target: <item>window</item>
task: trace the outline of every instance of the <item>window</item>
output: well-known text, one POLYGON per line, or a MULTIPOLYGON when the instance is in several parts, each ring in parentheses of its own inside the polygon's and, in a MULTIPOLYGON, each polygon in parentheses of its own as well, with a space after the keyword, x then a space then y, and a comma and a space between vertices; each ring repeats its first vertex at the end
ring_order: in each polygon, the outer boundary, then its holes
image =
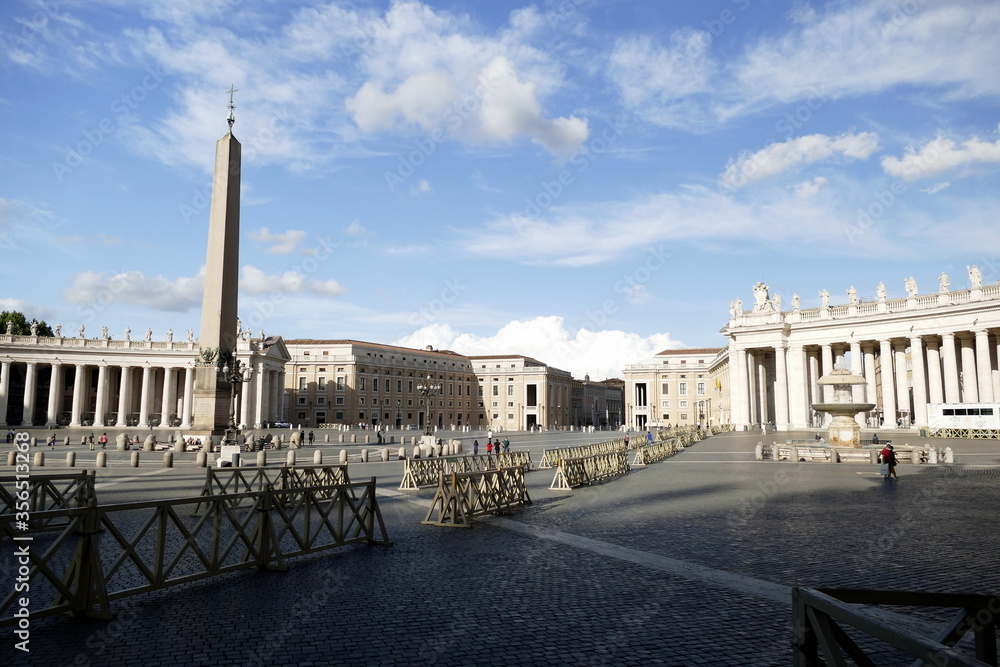
POLYGON ((681 419, 683 421, 688 419, 688 415, 685 413, 681 413, 680 417, 680 421, 681 419))
POLYGON ((326 405, 326 397, 324 396, 317 396, 316 401, 317 405, 326 405))
POLYGON ((391 390, 391 380, 387 377, 384 382, 384 388, 386 392, 390 392, 391 390))
POLYGON ((507 395, 509 396, 513 396, 514 394, 514 385, 508 385, 507 388, 507 395))
POLYGON ((679 401, 679 407, 682 408, 687 408, 688 406, 688 401, 686 400, 683 400, 679 401))
POLYGON ((661 393, 664 395, 669 395, 669 384, 665 383, 662 383, 661 389, 661 393))
POLYGON ((307 399, 307 397, 303 396, 301 396, 297 398, 297 404, 300 405, 306 405, 307 399))
POLYGON ((402 381, 401 379, 397 379, 397 387, 396 389, 397 393, 402 393, 402 381))
MULTIPOLYGON (((338 405, 344 405, 344 397, 340 396, 339 396, 335 398, 335 404, 338 405)), ((341 418, 343 417, 339 417, 337 418, 341 418)))
POLYGON ((663 400, 661 403, 661 407, 665 408, 669 408, 670 406, 670 401, 668 400, 663 400))
POLYGON ((362 376, 363 377, 359 377, 359 390, 363 392, 366 388, 366 378, 362 376))
POLYGON ((507 405, 508 408, 512 408, 514 407, 514 403, 512 402, 508 402, 507 405))
POLYGON ((324 377, 319 377, 317 381, 318 383, 318 389, 323 390, 327 389, 326 388, 326 378, 324 377))
POLYGON ((679 385, 679 394, 682 395, 687 395, 687 383, 685 382, 680 382, 679 385))
POLYGON ((298 415, 298 419, 301 420, 305 420, 305 413, 303 412, 299 412, 298 415))
POLYGON ((363 397, 359 397, 358 401, 360 406, 365 404, 365 398, 363 397))
POLYGON ((407 388, 408 393, 412 393, 414 389, 413 386, 413 382, 412 380, 408 380, 408 390, 407 388))
MULTIPOLYGON (((326 368, 317 368, 317 372, 324 373, 326 372, 326 368)), ((325 351, 324 354, 326 354, 325 351)))
POLYGON ((697 385, 697 394, 700 395, 705 395, 705 383, 703 382, 698 382, 697 385))
POLYGON ((664 413, 661 418, 663 419, 661 420, 668 421, 670 418, 669 413, 664 413))
POLYGON ((336 416, 335 418, 339 420, 343 420, 344 417, 343 416, 344 413, 342 411, 338 411, 337 413, 336 411, 336 416))
POLYGON ((299 380, 299 384, 298 388, 301 392, 302 391, 306 390, 307 386, 307 378, 303 376, 300 376, 298 380, 299 380))
POLYGON ((493 401, 492 403, 492 407, 497 408, 498 406, 498 401, 493 401))
POLYGON ((336 391, 343 391, 345 387, 345 380, 344 376, 339 376, 339 374, 336 378, 336 391))
POLYGON ((478 397, 482 398, 484 394, 483 388, 484 387, 480 386, 478 388, 478 397))
POLYGON ((494 396, 498 396, 499 394, 499 386, 497 385, 493 385, 492 388, 492 395, 494 396))
POLYGON ((513 413, 508 413, 507 416, 508 421, 513 419, 513 413))

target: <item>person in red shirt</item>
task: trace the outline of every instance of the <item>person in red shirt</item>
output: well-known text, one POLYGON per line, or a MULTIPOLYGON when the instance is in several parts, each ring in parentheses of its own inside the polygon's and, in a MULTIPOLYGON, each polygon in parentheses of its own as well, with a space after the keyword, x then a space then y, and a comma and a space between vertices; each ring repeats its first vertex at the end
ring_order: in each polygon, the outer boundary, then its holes
POLYGON ((888 473, 883 477, 886 479, 893 478, 898 479, 898 476, 895 470, 895 466, 897 462, 896 455, 895 457, 893 446, 890 444, 885 446, 880 454, 882 462, 883 463, 888 465, 888 473))

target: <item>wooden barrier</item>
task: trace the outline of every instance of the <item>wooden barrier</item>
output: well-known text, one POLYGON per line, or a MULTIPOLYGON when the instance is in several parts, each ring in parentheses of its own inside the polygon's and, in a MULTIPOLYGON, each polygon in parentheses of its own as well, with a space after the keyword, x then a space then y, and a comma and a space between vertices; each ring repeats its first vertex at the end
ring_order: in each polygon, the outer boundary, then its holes
POLYGON ((666 441, 656 441, 651 444, 644 443, 636 447, 636 451, 631 464, 633 466, 642 466, 660 461, 665 459, 684 449, 680 444, 676 437, 666 441))
POLYGON ((557 490, 568 490, 586 484, 590 484, 627 473, 630 469, 626 450, 618 451, 560 460, 556 473, 549 488, 557 490))
MULTIPOLYGON (((277 491, 291 491, 305 487, 320 487, 350 484, 347 464, 270 468, 206 468, 206 479, 200 497, 226 495, 233 497, 233 507, 239 507, 239 501, 236 496, 250 492, 260 492, 270 487, 277 491)), ((201 503, 194 508, 196 516, 201 508, 201 503)))
POLYGON ((620 451, 625 451, 630 447, 625 443, 624 436, 613 440, 574 447, 550 449, 544 450, 542 458, 539 464, 539 469, 556 467, 562 459, 587 457, 600 454, 614 453, 620 451))
POLYGON ((95 471, 83 471, 79 473, 69 474, 41 475, 33 474, 22 479, 15 476, 0 477, 0 515, 7 515, 25 511, 29 513, 28 524, 30 531, 53 530, 64 528, 67 523, 50 523, 40 518, 43 512, 50 510, 74 508, 84 506, 95 496, 95 471), (16 488, 17 483, 27 481, 27 489, 16 488))
POLYGON ((471 456, 455 456, 413 459, 407 459, 404 464, 404 471, 399 490, 416 490, 423 486, 430 486, 438 483, 440 474, 478 472, 508 467, 521 467, 527 472, 533 470, 530 452, 522 449, 511 452, 471 456))
MULTIPOLYGON (((996 633, 1000 601, 997 596, 941 593, 859 590, 793 588, 792 597, 794 631, 792 665, 796 667, 818 667, 822 665, 846 665, 844 653, 857 665, 876 665, 840 625, 848 625, 855 637, 860 633, 876 639, 918 660, 913 665, 958 665, 973 666, 998 665, 996 633), (920 636, 907 626, 895 623, 873 612, 869 605, 958 608, 959 612, 933 639, 920 636), (975 658, 957 651, 953 648, 971 629, 974 633, 975 658)), ((885 658, 883 646, 879 645, 880 665, 885 658)))
POLYGON ((453 527, 471 527, 474 516, 505 513, 520 505, 531 503, 524 481, 524 467, 515 466, 479 472, 440 474, 436 493, 423 524, 453 527))
MULTIPOLYGON (((273 491, 269 486, 260 491, 101 506, 93 499, 86 507, 53 509, 37 513, 38 520, 53 525, 60 522, 65 527, 52 537, 49 547, 29 549, 24 567, 31 592, 30 619, 66 612, 76 616, 111 619, 111 601, 247 568, 284 570, 286 559, 352 544, 391 545, 376 498, 376 479, 367 482, 327 487, 305 487, 297 489, 292 503, 284 504, 290 493, 273 491), (190 516, 187 507, 205 506, 203 516, 190 516)), ((0 597, 0 627, 18 624, 19 594, 12 587, 0 597)), ((0 515, 0 540, 9 545, 21 535, 14 515, 0 515)))

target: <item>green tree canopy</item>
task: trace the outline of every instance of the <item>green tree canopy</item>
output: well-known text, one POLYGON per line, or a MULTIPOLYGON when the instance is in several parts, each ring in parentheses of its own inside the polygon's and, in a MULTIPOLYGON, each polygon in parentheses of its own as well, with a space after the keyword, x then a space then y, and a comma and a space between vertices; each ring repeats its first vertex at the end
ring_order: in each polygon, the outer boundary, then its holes
POLYGON ((50 336, 54 335, 50 326, 44 321, 39 321, 35 319, 28 320, 23 313, 16 311, 3 311, 0 315, 0 333, 7 333, 8 322, 12 323, 12 333, 15 335, 31 335, 31 327, 32 323, 37 323, 37 336, 50 336))

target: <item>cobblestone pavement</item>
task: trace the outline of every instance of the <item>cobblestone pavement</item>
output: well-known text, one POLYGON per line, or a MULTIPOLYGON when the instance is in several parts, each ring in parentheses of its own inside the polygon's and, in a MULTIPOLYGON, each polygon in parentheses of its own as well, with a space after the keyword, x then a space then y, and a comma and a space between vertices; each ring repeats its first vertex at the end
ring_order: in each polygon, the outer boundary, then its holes
MULTIPOLYGON (((570 492, 549 491, 554 470, 531 471, 527 478, 533 503, 511 516, 479 519, 471 530, 420 525, 434 491, 398 492, 401 462, 350 464, 352 480, 377 475, 382 510, 393 546, 356 546, 290 561, 288 572, 240 572, 115 602, 116 620, 108 623, 53 617, 33 621, 30 655, 14 651, 9 633, 2 651, 20 665, 790 665, 790 586, 816 586, 994 593, 1000 590, 1000 522, 996 511, 1000 477, 1000 441, 935 441, 955 448, 959 465, 899 466, 900 480, 886 483, 872 465, 753 461, 753 447, 761 436, 745 433, 716 435, 667 460, 634 470, 625 477, 570 492)), ((200 486, 204 473, 191 467, 172 470, 119 468, 101 475, 98 495, 106 503, 165 495, 188 495, 200 486)), ((547 434, 517 439, 539 460, 547 434)), ((877 664, 910 664, 887 651, 876 653, 877 664)), ((929 623, 944 618, 937 610, 908 610, 929 623)))

